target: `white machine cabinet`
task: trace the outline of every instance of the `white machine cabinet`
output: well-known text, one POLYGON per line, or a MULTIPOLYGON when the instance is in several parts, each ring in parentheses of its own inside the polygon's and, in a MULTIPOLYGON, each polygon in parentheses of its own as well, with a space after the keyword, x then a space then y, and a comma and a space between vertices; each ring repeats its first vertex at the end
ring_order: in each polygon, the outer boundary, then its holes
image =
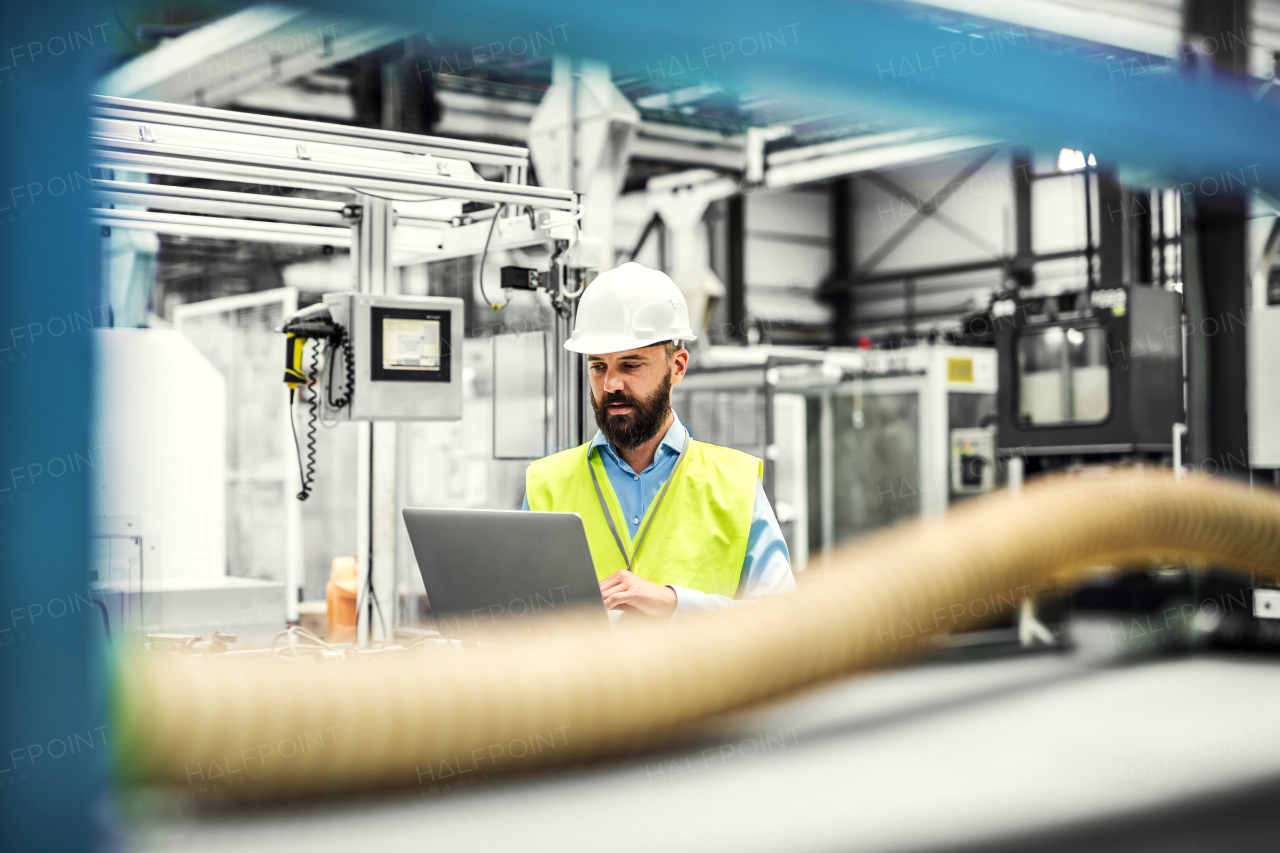
POLYGON ((988 348, 927 345, 890 350, 817 350, 777 346, 713 347, 699 353, 696 378, 691 374, 678 388, 710 393, 740 375, 731 368, 768 367, 765 378, 774 399, 798 396, 804 400, 806 429, 792 431, 799 448, 783 447, 778 434, 764 455, 768 461, 798 454, 808 459, 807 501, 790 501, 789 509, 805 514, 792 523, 807 530, 806 543, 827 552, 838 542, 910 515, 941 515, 952 501, 997 487, 1001 471, 993 453, 996 381, 996 352, 988 348))

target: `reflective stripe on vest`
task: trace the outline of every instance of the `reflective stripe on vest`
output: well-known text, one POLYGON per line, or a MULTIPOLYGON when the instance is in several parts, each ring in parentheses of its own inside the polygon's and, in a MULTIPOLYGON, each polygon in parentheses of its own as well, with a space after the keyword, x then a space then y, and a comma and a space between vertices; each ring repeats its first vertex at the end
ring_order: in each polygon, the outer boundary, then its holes
MULTIPOLYGON (((649 580, 732 597, 738 588, 753 512, 758 479, 764 467, 759 459, 731 449, 690 440, 661 504, 654 500, 645 514, 649 529, 641 552, 636 556, 632 571, 649 580)), ((589 455, 589 443, 531 463, 526 475, 526 493, 531 510, 576 512, 582 519, 598 577, 602 579, 628 567, 599 503, 588 464, 595 469, 603 497, 628 554, 635 554, 630 530, 598 453, 589 455)))
POLYGON ((643 543, 644 538, 663 499, 679 473, 681 464, 688 458, 688 451, 692 438, 686 432, 686 438, 677 461, 671 473, 647 508, 643 522, 639 527, 635 541, 629 548, 618 533, 619 529, 614 516, 609 510, 600 485, 601 478, 608 482, 607 474, 598 474, 595 466, 588 464, 588 470, 592 478, 598 501, 617 546, 625 562, 628 571, 632 571, 634 562, 643 543))

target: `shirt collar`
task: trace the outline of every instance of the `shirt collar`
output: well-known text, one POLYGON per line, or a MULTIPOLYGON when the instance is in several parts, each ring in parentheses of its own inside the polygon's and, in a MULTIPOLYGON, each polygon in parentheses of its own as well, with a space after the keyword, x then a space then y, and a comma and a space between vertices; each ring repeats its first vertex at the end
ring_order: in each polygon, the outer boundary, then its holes
MULTIPOLYGON (((682 451, 688 434, 687 428, 683 424, 677 415, 673 412, 673 420, 658 448, 655 459, 665 454, 673 453, 677 455, 682 451)), ((618 462, 624 464, 616 450, 606 438, 602 432, 598 430, 591 440, 588 451, 598 448, 609 453, 618 462)))

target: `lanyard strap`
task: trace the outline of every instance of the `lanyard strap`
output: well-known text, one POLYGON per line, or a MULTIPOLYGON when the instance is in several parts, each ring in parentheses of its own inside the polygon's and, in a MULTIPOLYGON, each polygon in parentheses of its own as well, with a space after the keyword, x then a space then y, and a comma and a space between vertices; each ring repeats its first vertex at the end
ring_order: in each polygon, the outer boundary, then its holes
POLYGON ((646 522, 636 538, 633 553, 629 556, 606 502, 594 468, 591 464, 589 447, 587 454, 587 463, 601 508, 618 548, 622 555, 626 564, 627 571, 631 571, 643 540, 657 513, 659 507, 670 485, 676 477, 687 454, 691 439, 690 435, 686 432, 686 439, 675 467, 651 505, 646 522))

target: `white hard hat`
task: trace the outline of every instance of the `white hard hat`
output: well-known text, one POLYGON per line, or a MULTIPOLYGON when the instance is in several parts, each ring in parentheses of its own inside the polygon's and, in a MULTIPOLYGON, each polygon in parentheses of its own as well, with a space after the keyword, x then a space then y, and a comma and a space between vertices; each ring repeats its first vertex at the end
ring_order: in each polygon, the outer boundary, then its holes
POLYGON ((649 269, 635 262, 629 262, 599 275, 587 288, 579 302, 575 327, 564 347, 573 352, 597 355, 644 347, 666 341, 691 341, 696 339, 690 327, 688 308, 684 296, 674 282, 661 271, 649 269))

